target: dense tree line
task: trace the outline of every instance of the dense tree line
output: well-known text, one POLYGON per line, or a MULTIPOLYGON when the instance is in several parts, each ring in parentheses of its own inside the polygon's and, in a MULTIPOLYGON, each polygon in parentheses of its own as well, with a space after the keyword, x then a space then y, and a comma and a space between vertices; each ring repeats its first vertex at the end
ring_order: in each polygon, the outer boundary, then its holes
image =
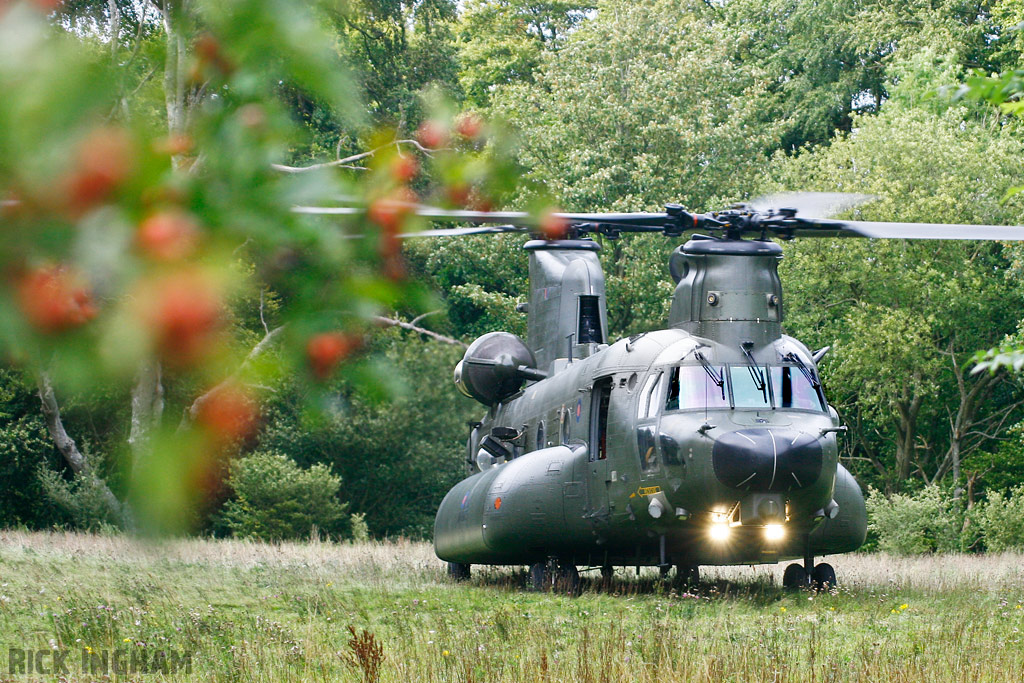
MULTIPOLYGON (((1024 181, 1024 136, 1015 117, 1012 75, 956 98, 958 83, 1022 68, 1024 5, 1021 1, 892 3, 884 0, 796 0, 533 2, 526 0, 359 0, 339 9, 315 5, 316 19, 335 39, 336 58, 348 65, 352 103, 329 102, 296 79, 280 78, 276 93, 304 135, 288 147, 289 164, 336 163, 344 179, 383 172, 359 155, 399 140, 429 138, 440 107, 474 112, 505 127, 499 140, 477 151, 497 156, 514 147, 514 163, 500 171, 521 180, 509 194, 481 180, 471 167, 443 167, 415 176, 412 187, 451 203, 598 210, 654 210, 670 200, 704 211, 779 189, 866 192, 881 198, 859 210, 865 219, 1024 224, 1024 197, 1007 192, 1024 181), (1003 111, 980 100, 1002 94, 1003 111)), ((966 501, 1024 481, 1024 389, 1012 372, 972 373, 975 352, 1020 340, 1024 294, 1019 283, 1024 251, 1000 244, 808 241, 787 244, 782 273, 787 299, 785 330, 814 347, 833 347, 821 366, 830 398, 851 428, 843 456, 861 480, 891 494, 935 483, 962 492, 966 501)), ((368 336, 366 362, 314 390, 279 373, 262 403, 260 427, 231 456, 283 454, 305 469, 322 464, 341 480, 339 498, 376 534, 429 534, 433 508, 461 472, 466 424, 480 409, 454 392, 449 373, 462 347, 393 324, 368 336)), ((464 342, 495 328, 524 333, 525 263, 516 237, 409 242, 404 249, 408 273, 435 293, 395 302, 386 318, 464 342)), ((0 523, 34 525, 104 523, 102 497, 73 475, 53 448, 34 384, 13 364, 2 376, 0 523)), ((72 35, 87 36, 123 64, 122 107, 134 115, 163 123, 187 116, 202 94, 174 87, 185 75, 165 70, 161 55, 175 47, 173 17, 131 2, 66 2, 50 19, 72 35)), ((672 289, 664 262, 672 246, 662 238, 634 237, 603 243, 611 332, 617 337, 664 325, 672 289)), ((116 495, 125 492, 124 442, 135 411, 123 391, 61 391, 64 420, 116 495)), ((230 305, 239 348, 250 348, 285 319, 293 293, 282 286, 239 292, 230 305)), ((199 530, 245 529, 237 519, 225 527, 223 503, 239 497, 225 482, 230 466, 225 463, 196 522, 199 530)), ((164 422, 189 407, 201 387, 188 378, 163 380, 164 422)), ((432 160, 422 144, 409 144, 402 153, 424 167, 432 160)), ((261 363, 283 362, 285 351, 272 347, 261 363)), ((259 270, 265 264, 243 257, 236 267, 259 270)))

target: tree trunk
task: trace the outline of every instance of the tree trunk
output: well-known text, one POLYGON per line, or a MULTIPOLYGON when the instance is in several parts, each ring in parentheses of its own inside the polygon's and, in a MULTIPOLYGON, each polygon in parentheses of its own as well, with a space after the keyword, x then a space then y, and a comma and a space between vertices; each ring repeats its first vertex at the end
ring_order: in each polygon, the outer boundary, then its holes
POLYGON ((45 372, 41 372, 38 378, 38 391, 48 431, 56 447, 76 476, 94 477, 102 492, 103 497, 114 519, 123 526, 128 524, 129 518, 127 511, 105 483, 92 470, 86 457, 78 448, 76 443, 67 433, 63 424, 57 400, 49 377, 45 372))
POLYGON ((152 431, 159 426, 162 416, 164 404, 163 399, 164 394, 161 375, 161 367, 158 362, 151 360, 142 363, 131 396, 131 422, 128 442, 133 458, 133 465, 137 465, 148 450, 152 431))
POLYGON ((898 420, 896 425, 898 434, 895 475, 895 484, 899 484, 909 478, 911 465, 913 458, 917 433, 916 428, 917 419, 922 405, 922 397, 918 395, 908 402, 901 402, 897 404, 898 420))

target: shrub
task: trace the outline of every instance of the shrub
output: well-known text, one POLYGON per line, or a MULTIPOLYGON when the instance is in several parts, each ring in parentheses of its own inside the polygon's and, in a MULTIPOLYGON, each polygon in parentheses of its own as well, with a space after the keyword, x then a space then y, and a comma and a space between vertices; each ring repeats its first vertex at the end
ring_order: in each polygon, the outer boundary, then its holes
POLYGON ((43 465, 38 468, 37 477, 45 499, 75 528, 82 530, 107 532, 123 528, 125 522, 122 511, 115 500, 112 506, 107 486, 95 473, 76 474, 71 481, 66 480, 57 472, 43 465))
POLYGON ((877 535, 879 550, 896 554, 921 554, 935 552, 959 551, 965 549, 961 534, 964 524, 964 515, 954 498, 937 486, 927 486, 915 494, 895 494, 888 498, 874 488, 870 488, 867 504, 870 531, 877 535))
POLYGON ((236 536, 264 540, 306 539, 316 529, 329 535, 340 536, 347 530, 347 505, 339 502, 338 495, 342 480, 322 464, 316 464, 307 469, 302 469, 287 456, 271 451, 262 451, 238 460, 232 464, 228 482, 233 491, 233 498, 226 503, 220 515, 220 526, 236 536))
POLYGON ((1024 549, 1024 485, 1013 488, 1009 495, 998 492, 990 492, 985 503, 977 507, 981 508, 974 518, 979 525, 981 536, 988 551, 995 552, 1024 549))

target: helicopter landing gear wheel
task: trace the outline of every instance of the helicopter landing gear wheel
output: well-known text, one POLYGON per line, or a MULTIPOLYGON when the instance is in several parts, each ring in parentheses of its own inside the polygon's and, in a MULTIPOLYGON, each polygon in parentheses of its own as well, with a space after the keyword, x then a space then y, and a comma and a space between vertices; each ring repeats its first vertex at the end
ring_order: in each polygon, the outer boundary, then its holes
POLYGON ((546 563, 540 562, 530 566, 530 579, 533 590, 538 591, 542 591, 546 589, 550 580, 546 563))
POLYGON ((818 563, 815 567, 811 576, 811 582, 813 587, 819 591, 827 591, 835 587, 837 584, 836 576, 834 568, 829 563, 818 563))
POLYGON ((808 574, 801 564, 794 563, 788 566, 785 571, 783 577, 783 587, 787 589, 799 589, 808 586, 808 574))
POLYGON ((559 564, 556 570, 555 577, 552 587, 553 590, 560 593, 566 593, 574 595, 579 592, 580 584, 580 577, 576 565, 566 564, 565 565, 559 564))
POLYGON ((530 571, 531 580, 534 590, 541 591, 550 591, 574 594, 578 592, 580 584, 580 578, 576 565, 548 562, 550 563, 537 563, 531 566, 530 571))
POLYGON ((699 567, 696 565, 681 565, 677 565, 676 572, 676 578, 678 583, 685 587, 693 587, 698 585, 700 580, 699 567))
POLYGON ((454 580, 461 582, 470 580, 471 574, 471 565, 467 563, 448 562, 448 576, 454 580))

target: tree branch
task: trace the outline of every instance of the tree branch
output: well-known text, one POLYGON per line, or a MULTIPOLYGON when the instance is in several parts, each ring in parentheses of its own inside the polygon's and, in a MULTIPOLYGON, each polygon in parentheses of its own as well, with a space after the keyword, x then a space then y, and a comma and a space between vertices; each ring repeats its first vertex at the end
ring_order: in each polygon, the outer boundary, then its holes
POLYGON ((217 393, 234 382, 251 364, 254 360, 264 353, 276 340, 282 333, 287 326, 283 325, 269 331, 260 342, 256 344, 236 370, 222 381, 198 397, 184 410, 182 418, 177 429, 182 432, 198 415, 204 403, 217 393))
POLYGON ((411 145, 428 156, 433 152, 438 151, 424 146, 414 139, 402 139, 393 141, 369 151, 328 162, 299 167, 276 164, 271 164, 272 169, 286 173, 301 173, 334 167, 339 167, 357 170, 368 170, 364 167, 352 165, 358 161, 371 157, 383 149, 393 146, 399 147, 404 144, 411 145))
POLYGON ((407 322, 381 316, 373 316, 371 319, 384 325, 395 326, 421 334, 425 335, 441 342, 466 348, 469 346, 461 341, 417 326, 407 322))

